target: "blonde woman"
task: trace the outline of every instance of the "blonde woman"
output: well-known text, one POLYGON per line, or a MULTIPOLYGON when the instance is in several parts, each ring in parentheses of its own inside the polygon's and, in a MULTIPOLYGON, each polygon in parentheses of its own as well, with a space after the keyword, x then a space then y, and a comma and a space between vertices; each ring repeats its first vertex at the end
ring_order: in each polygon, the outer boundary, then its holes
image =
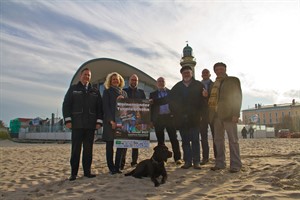
POLYGON ((123 153, 123 149, 119 148, 118 147, 116 151, 115 162, 113 160, 113 156, 114 152, 113 148, 114 134, 114 130, 116 127, 115 116, 115 112, 117 107, 116 100, 122 98, 127 98, 127 93, 123 89, 125 84, 124 80, 122 76, 116 72, 113 72, 107 75, 106 80, 104 84, 105 89, 103 93, 103 106, 104 114, 103 131, 103 135, 102 139, 106 142, 106 155, 107 165, 111 174, 122 173, 120 170, 121 161, 123 153))

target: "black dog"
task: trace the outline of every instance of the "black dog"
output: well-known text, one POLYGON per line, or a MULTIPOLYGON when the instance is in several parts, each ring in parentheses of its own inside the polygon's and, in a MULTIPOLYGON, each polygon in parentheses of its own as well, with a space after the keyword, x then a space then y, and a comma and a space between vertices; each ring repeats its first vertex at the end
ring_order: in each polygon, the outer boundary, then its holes
POLYGON ((151 177, 152 182, 154 183, 155 187, 159 186, 160 184, 157 179, 160 175, 161 177, 162 175, 161 184, 164 184, 166 182, 167 178, 167 174, 164 163, 165 161, 166 163, 167 159, 172 157, 172 152, 168 150, 168 147, 164 145, 159 145, 154 148, 154 152, 151 158, 149 159, 144 160, 139 163, 138 164, 135 169, 124 175, 127 176, 132 176, 136 178, 149 177, 151 177))

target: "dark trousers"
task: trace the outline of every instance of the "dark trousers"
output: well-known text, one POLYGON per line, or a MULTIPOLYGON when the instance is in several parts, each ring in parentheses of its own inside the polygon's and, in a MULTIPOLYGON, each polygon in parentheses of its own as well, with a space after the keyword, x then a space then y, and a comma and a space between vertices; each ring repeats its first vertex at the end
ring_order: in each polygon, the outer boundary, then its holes
POLYGON ((94 132, 96 131, 93 129, 72 129, 71 141, 72 145, 71 150, 71 157, 70 161, 71 169, 71 175, 73 175, 77 176, 78 172, 80 159, 81 149, 83 146, 82 160, 82 164, 85 176, 91 173, 92 156, 93 150, 94 132))
MULTIPOLYGON (((138 156, 138 148, 132 148, 132 160, 131 165, 133 165, 137 164, 138 156)), ((126 161, 127 148, 125 149, 123 149, 123 153, 122 157, 121 168, 123 169, 125 165, 126 161)))
MULTIPOLYGON (((214 128, 213 124, 209 124, 208 122, 208 120, 204 119, 201 120, 200 129, 201 140, 202 152, 202 160, 208 160, 209 158, 209 151, 208 134, 208 125, 209 125, 211 130, 212 136, 214 139, 214 128)), ((216 147, 213 139, 213 145, 214 156, 216 159, 216 147)))
POLYGON ((107 165, 110 171, 112 172, 119 171, 119 170, 121 166, 121 162, 124 149, 120 148, 117 148, 115 158, 115 163, 113 160, 114 151, 113 148, 113 141, 106 141, 106 155, 107 165))
POLYGON ((180 159, 181 159, 181 154, 179 144, 177 137, 176 129, 173 122, 173 118, 170 117, 170 115, 158 115, 155 125, 154 124, 155 129, 155 133, 157 138, 158 144, 158 145, 163 144, 165 144, 165 134, 164 130, 166 129, 171 143, 173 152, 174 160, 176 161, 180 159))

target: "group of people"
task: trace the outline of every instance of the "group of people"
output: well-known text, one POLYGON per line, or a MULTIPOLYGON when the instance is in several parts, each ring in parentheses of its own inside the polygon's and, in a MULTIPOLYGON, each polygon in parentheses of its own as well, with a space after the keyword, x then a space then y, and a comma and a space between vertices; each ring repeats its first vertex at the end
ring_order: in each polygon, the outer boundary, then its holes
POLYGON ((254 138, 254 130, 252 126, 251 125, 248 131, 245 126, 244 126, 242 130, 241 131, 241 132, 243 139, 247 139, 247 135, 249 132, 250 138, 254 138))
MULTIPOLYGON (((213 137, 213 146, 215 161, 215 165, 210 169, 214 171, 226 168, 225 155, 225 142, 224 135, 226 130, 228 136, 230 153, 230 172, 239 172, 242 166, 239 147, 237 131, 237 123, 239 118, 242 98, 242 93, 239 79, 235 77, 231 77, 226 74, 226 65, 220 62, 215 64, 213 68, 217 76, 215 83, 210 78, 210 73, 207 68, 202 71, 202 81, 196 80, 193 76, 193 69, 189 66, 184 66, 179 70, 182 76, 182 80, 175 84, 171 90, 167 89, 164 76, 157 79, 157 90, 149 94, 149 100, 151 107, 151 122, 153 123, 157 139, 158 145, 165 143, 165 136, 164 131, 167 131, 171 144, 175 163, 183 169, 187 169, 191 167, 198 169, 209 161, 208 126, 210 127, 213 137), (182 140, 183 162, 178 139, 177 138, 177 132, 178 129, 182 140), (200 136, 201 134, 202 159, 200 159, 200 136)), ((138 89, 138 76, 134 73, 129 79, 129 84, 128 88, 124 88, 125 83, 123 78, 119 73, 114 72, 107 75, 104 85, 105 89, 101 98, 99 90, 90 84, 91 72, 87 67, 81 71, 80 81, 75 85, 71 85, 65 96, 63 104, 63 114, 66 127, 72 129, 72 143, 70 165, 71 163, 71 172, 70 181, 76 180, 78 172, 81 150, 83 147, 82 162, 84 176, 91 178, 96 177, 91 172, 94 131, 103 125, 103 133, 102 140, 106 142, 106 159, 108 168, 111 174, 121 173, 125 165, 126 155, 127 149, 121 148, 117 148, 115 154, 115 160, 113 147, 114 135, 114 129, 116 129, 115 115, 117 106, 117 100, 123 98, 146 99, 145 93, 142 89, 138 89)), ((138 159, 138 149, 132 149, 132 158, 131 167, 136 166, 138 159)))

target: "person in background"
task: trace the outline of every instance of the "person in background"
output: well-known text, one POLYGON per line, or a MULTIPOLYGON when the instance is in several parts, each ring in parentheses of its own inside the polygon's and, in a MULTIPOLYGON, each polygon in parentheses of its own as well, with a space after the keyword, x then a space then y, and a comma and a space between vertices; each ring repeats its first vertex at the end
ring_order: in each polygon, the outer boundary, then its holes
POLYGON ((247 133, 248 133, 246 128, 245 125, 241 131, 242 135, 242 136, 245 140, 247 137, 247 133))
POLYGON ((248 131, 250 136, 250 138, 254 138, 254 130, 252 126, 251 125, 248 131))
POLYGON ((158 145, 162 145, 165 144, 165 134, 164 130, 166 129, 172 146, 174 160, 177 165, 181 165, 182 163, 181 158, 181 154, 179 144, 177 137, 176 129, 174 123, 174 117, 169 108, 168 99, 167 97, 170 90, 165 87, 165 80, 162 76, 157 79, 157 90, 151 93, 150 92, 151 112, 151 122, 153 123, 155 130, 156 138, 157 136, 158 145))
POLYGON ((115 121, 115 115, 117 107, 116 103, 117 99, 127 98, 127 93, 122 89, 125 84, 124 80, 122 76, 116 72, 111 72, 113 73, 108 74, 105 81, 104 85, 105 89, 103 93, 103 104, 104 114, 103 133, 102 140, 106 142, 106 155, 107 165, 111 174, 122 173, 120 170, 121 166, 121 162, 124 149, 120 148, 117 148, 115 158, 115 162, 113 161, 114 149, 113 151, 114 135, 114 131, 117 125, 115 121))
MULTIPOLYGON (((208 106, 206 106, 204 110, 203 115, 201 119, 200 130, 201 137, 202 157, 201 165, 205 165, 209 160, 209 152, 208 133, 208 126, 209 124, 210 128, 212 135, 213 139, 214 137, 214 132, 213 123, 209 123, 209 119, 208 106)), ((211 75, 209 70, 207 69, 203 69, 202 72, 202 84, 204 85, 203 96, 205 96, 206 101, 208 101, 210 94, 212 88, 213 82, 210 78, 211 75)), ((216 148, 214 143, 213 141, 213 146, 214 156, 216 159, 216 148)))
POLYGON ((184 165, 180 168, 187 169, 193 166, 196 169, 201 169, 200 164, 200 143, 199 139, 200 125, 200 121, 206 103, 204 97, 202 93, 204 87, 202 83, 198 81, 193 78, 193 72, 191 66, 183 66, 180 71, 182 76, 182 80, 175 84, 171 90, 169 95, 170 99, 169 103, 171 112, 174 114, 175 119, 175 123, 180 132, 182 140, 183 155, 184 165))
POLYGON ((70 161, 71 169, 71 175, 69 178, 70 182, 76 180, 78 174, 79 164, 80 160, 81 148, 83 149, 82 158, 82 164, 85 177, 93 178, 97 175, 91 173, 91 167, 93 155, 93 146, 95 130, 101 128, 103 121, 102 99, 98 89, 94 87, 90 84, 91 76, 91 71, 87 68, 85 68, 81 71, 80 80, 77 84, 70 86, 64 98, 63 105, 63 115, 66 127, 71 129, 72 133, 71 138, 71 157, 70 161))
MULTIPOLYGON (((140 89, 138 89, 138 82, 139 80, 137 75, 135 74, 134 74, 130 76, 129 81, 129 87, 128 87, 123 90, 127 92, 128 98, 135 99, 146 99, 146 96, 144 90, 140 89)), ((134 167, 137 165, 138 155, 138 148, 132 148, 132 159, 131 166, 134 167)), ((124 154, 122 158, 122 162, 121 166, 122 170, 125 166, 126 161, 126 157, 127 149, 124 149, 124 154)))
POLYGON ((228 76, 226 72, 226 64, 219 62, 214 65, 214 71, 217 76, 212 88, 210 97, 208 102, 209 108, 209 117, 211 122, 214 121, 214 126, 215 136, 214 141, 216 146, 217 152, 217 156, 215 162, 215 166, 210 169, 214 171, 226 168, 225 147, 225 139, 224 135, 226 130, 229 142, 230 156, 230 172, 233 173, 239 172, 241 170, 242 164, 240 156, 240 151, 238 139, 237 126, 238 121, 240 116, 240 112, 242 101, 242 92, 241 88, 240 81, 237 77, 228 76))

